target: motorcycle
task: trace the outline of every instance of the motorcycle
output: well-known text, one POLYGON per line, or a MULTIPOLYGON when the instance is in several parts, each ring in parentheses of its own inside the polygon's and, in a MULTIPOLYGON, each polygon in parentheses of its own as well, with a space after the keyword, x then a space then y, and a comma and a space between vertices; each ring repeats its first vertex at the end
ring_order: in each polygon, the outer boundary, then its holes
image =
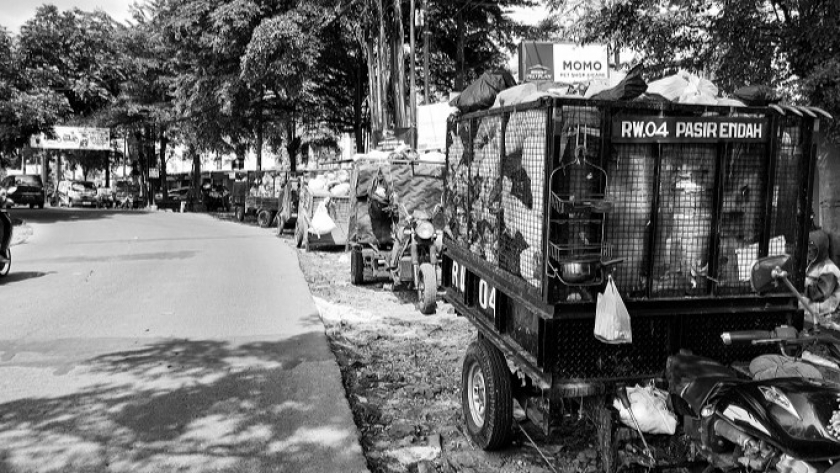
MULTIPOLYGON (((683 417, 682 427, 684 436, 692 447, 692 451, 707 464, 705 471, 774 471, 780 473, 840 473, 840 386, 818 379, 795 377, 781 377, 757 380, 740 371, 707 358, 686 353, 669 356, 666 366, 666 377, 671 403, 676 414, 683 417)), ((796 341, 822 342, 829 339, 808 334, 804 337, 791 327, 781 327, 774 331, 748 331, 726 332, 721 335, 724 342, 785 343, 796 341)), ((759 260, 753 268, 753 287, 759 294, 768 288, 757 281, 777 285, 787 277, 782 269, 789 261, 783 257, 770 257, 759 260)), ((643 455, 638 463, 650 468, 660 465, 633 416, 636 428, 644 444, 643 455)), ((630 407, 626 389, 619 386, 616 396, 628 411, 630 407)))
POLYGON ((9 204, 7 197, 7 193, 13 193, 16 189, 14 186, 7 189, 0 189, 0 231, 3 231, 0 234, 0 278, 9 274, 12 260, 10 247, 13 233, 13 224, 7 208, 9 204))
POLYGON ((441 280, 439 273, 440 269, 439 255, 441 250, 441 236, 432 223, 433 216, 440 209, 436 206, 432 214, 424 210, 417 209, 410 214, 402 207, 405 218, 405 224, 401 227, 394 225, 394 246, 390 265, 393 279, 396 284, 407 280, 413 283, 417 294, 419 310, 423 314, 431 314, 435 312, 438 286, 441 280))

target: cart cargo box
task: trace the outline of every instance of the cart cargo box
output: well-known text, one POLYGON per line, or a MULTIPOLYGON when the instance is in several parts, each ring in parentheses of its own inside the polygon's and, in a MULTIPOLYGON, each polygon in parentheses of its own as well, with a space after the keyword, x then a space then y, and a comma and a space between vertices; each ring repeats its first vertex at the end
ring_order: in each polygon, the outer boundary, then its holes
POLYGON ((684 349, 725 362, 748 359, 766 349, 752 346, 724 347, 719 336, 724 330, 771 329, 785 323, 801 327, 802 315, 793 296, 782 292, 761 297, 753 293, 749 280, 751 265, 762 255, 785 253, 792 255, 792 279, 799 288, 803 285, 814 161, 813 132, 819 126, 818 115, 808 108, 737 108, 646 102, 609 102, 546 98, 538 102, 461 116, 449 121, 444 205, 447 226, 443 270, 446 297, 537 389, 539 402, 527 404, 548 430, 561 398, 600 395, 613 383, 646 380, 661 376, 668 356, 684 349), (599 342, 593 335, 596 301, 610 273, 631 315, 633 344, 615 345, 599 342))

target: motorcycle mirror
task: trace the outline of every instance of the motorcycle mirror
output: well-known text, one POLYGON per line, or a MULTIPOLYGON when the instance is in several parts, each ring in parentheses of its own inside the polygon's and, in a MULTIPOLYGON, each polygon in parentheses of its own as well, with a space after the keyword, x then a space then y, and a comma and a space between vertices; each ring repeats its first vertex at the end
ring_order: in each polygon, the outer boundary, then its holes
POLYGON ((753 264, 750 275, 750 280, 753 291, 757 293, 762 293, 767 292, 777 287, 779 274, 777 268, 783 271, 789 272, 791 268, 791 259, 790 255, 775 255, 764 257, 759 259, 753 264))

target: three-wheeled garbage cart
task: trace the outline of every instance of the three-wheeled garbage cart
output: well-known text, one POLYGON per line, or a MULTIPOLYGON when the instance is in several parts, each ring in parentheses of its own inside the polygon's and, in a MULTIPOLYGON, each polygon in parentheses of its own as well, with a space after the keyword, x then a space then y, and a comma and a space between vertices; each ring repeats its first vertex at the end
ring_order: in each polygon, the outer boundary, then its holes
POLYGON ((255 215, 258 225, 265 228, 272 224, 280 208, 280 197, 289 175, 286 171, 272 171, 248 171, 245 180, 235 182, 231 198, 231 204, 234 208, 236 219, 241 222, 249 215, 255 215))
POLYGON ((351 211, 349 233, 351 283, 359 284, 379 278, 391 279, 396 288, 402 284, 411 285, 417 293, 419 310, 425 314, 434 313, 440 277, 439 256, 441 252, 443 217, 441 210, 444 163, 418 160, 392 159, 362 159, 355 163, 351 179, 351 211))
POLYGON ((297 218, 295 226, 295 237, 296 247, 308 250, 341 247, 346 246, 350 212, 349 182, 339 182, 335 179, 336 171, 341 171, 349 181, 349 171, 336 168, 326 168, 328 169, 309 170, 300 178, 299 189, 299 201, 297 218), (333 224, 331 230, 322 232, 313 226, 313 220, 322 205, 333 224), (313 181, 323 184, 314 186, 313 181), (339 191, 337 186, 342 186, 343 190, 339 191))
POLYGON ((783 252, 793 256, 793 283, 801 289, 804 279, 811 193, 815 160, 814 130, 819 126, 819 110, 803 107, 723 107, 650 102, 604 102, 585 100, 544 99, 536 102, 464 115, 449 121, 444 205, 447 228, 442 271, 447 300, 478 329, 478 338, 466 350, 462 375, 462 401, 468 434, 484 449, 501 448, 512 434, 512 399, 517 399, 531 420, 548 434, 564 421, 563 412, 588 412, 596 420, 602 471, 615 470, 616 412, 610 407, 618 385, 662 381, 667 357, 684 349, 725 363, 747 360, 773 347, 724 345, 719 335, 727 330, 771 329, 783 323, 801 328, 802 314, 793 295, 782 292, 759 296, 752 292, 749 281, 751 264, 759 257, 783 252), (632 344, 606 344, 593 336, 597 298, 611 277, 631 316, 632 344))

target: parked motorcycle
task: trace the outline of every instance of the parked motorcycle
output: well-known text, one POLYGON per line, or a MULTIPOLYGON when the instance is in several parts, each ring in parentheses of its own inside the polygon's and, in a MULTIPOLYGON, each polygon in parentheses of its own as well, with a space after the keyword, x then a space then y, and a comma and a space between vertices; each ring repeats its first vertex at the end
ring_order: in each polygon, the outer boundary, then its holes
POLYGON ((431 221, 439 209, 437 205, 432 213, 418 209, 410 214, 403 208, 405 224, 401 227, 394 225, 394 239, 395 243, 391 261, 392 275, 395 282, 405 281, 408 272, 405 263, 410 262, 410 279, 413 283, 417 294, 419 309, 422 314, 433 314, 436 307, 437 290, 441 279, 439 274, 440 270, 439 256, 440 250, 440 235, 431 221), (405 257, 410 254, 410 261, 405 257))
POLYGON ((7 209, 7 192, 14 192, 15 187, 11 187, 7 189, 0 189, 0 231, 3 231, 0 234, 0 277, 4 277, 9 273, 12 261, 10 248, 13 231, 13 226, 12 221, 7 209))
MULTIPOLYGON (((781 473, 840 473, 840 386, 818 379, 795 377, 774 377, 756 381, 744 373, 710 359, 686 353, 669 356, 665 373, 672 405, 676 414, 683 417, 682 432, 698 458, 708 464, 706 471, 771 471, 781 473)), ((810 332, 804 334, 789 327, 780 327, 774 331, 735 331, 722 334, 723 342, 778 343, 786 347, 789 343, 822 342, 833 340, 810 332)), ((759 293, 783 283, 786 275, 782 269, 789 261, 784 256, 760 259, 753 268, 753 287, 759 293)), ((663 466, 638 427, 644 443, 643 455, 639 462, 648 467, 663 466)), ((619 388, 616 396, 626 408, 630 408, 626 388, 619 388)))

